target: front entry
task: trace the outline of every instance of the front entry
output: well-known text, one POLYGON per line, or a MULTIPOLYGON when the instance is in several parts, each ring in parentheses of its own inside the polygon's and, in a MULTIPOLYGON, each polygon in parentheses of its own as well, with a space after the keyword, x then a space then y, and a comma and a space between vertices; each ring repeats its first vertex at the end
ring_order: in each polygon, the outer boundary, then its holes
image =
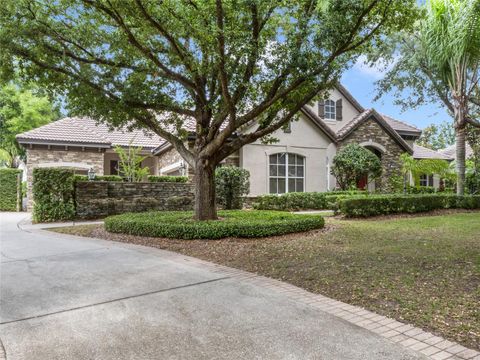
POLYGON ((366 189, 368 185, 368 174, 361 178, 361 179, 357 181, 357 189, 362 190, 366 190, 366 189))

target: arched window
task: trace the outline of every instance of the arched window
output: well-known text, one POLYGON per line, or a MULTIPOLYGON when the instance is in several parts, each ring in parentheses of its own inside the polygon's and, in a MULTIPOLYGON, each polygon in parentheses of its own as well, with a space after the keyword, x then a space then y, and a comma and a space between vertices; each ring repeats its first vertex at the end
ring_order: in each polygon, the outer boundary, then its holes
POLYGON ((325 101, 324 106, 324 118, 327 119, 335 120, 336 118, 336 105, 334 101, 330 99, 329 99, 325 101))
POLYGON ((290 153, 277 153, 269 156, 269 192, 275 194, 280 194, 290 192, 304 192, 305 167, 305 158, 301 155, 290 153))

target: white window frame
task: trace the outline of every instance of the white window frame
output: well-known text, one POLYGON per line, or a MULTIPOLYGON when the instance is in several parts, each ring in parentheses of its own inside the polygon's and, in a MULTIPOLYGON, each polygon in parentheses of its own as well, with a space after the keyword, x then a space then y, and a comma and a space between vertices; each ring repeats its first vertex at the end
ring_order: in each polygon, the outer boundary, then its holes
POLYGON ((336 120, 336 105, 335 101, 329 99, 324 102, 324 119, 329 120, 336 120))
POLYGON ((419 185, 422 187, 433 187, 434 185, 434 176, 430 174, 421 174, 419 178, 419 185))
POLYGON ((289 179, 302 179, 302 189, 299 191, 296 187, 296 181, 295 184, 295 191, 293 192, 305 192, 306 184, 305 185, 306 173, 306 157, 300 154, 284 152, 270 154, 268 158, 268 190, 270 194, 280 194, 292 192, 289 189, 289 179), (295 175, 297 172, 297 168, 302 167, 303 169, 303 176, 289 175, 289 167, 294 167, 295 171, 295 175), (285 179, 285 192, 278 192, 278 179, 285 179), (271 179, 277 179, 277 187, 276 192, 272 192, 271 185, 271 179), (283 154, 285 155, 285 164, 280 164, 278 161, 278 156, 283 154), (285 166, 285 175, 279 175, 279 166, 285 166), (289 164, 289 156, 295 156, 295 164, 289 164), (271 175, 271 166, 276 166, 276 171, 277 175, 271 175), (271 159, 272 155, 277 157, 277 162, 272 165, 271 159), (297 159, 299 158, 303 159, 302 164, 297 164, 297 159))

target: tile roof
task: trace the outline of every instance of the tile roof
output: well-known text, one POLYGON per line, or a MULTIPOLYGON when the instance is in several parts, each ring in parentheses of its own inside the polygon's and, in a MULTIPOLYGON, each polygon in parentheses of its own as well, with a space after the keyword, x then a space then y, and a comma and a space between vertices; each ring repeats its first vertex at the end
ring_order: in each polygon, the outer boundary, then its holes
POLYGON ((387 115, 383 114, 381 114, 382 116, 389 125, 396 131, 401 133, 402 132, 417 134, 420 136, 422 131, 416 127, 399 120, 393 118, 387 115))
MULTIPOLYGON (((448 147, 447 148, 438 150, 438 152, 442 154, 451 158, 451 159, 455 159, 456 157, 456 145, 452 145, 448 147)), ((466 144, 466 157, 467 159, 473 155, 473 150, 467 142, 466 144)))
POLYGON ((141 146, 147 149, 153 149, 166 141, 162 138, 150 131, 138 129, 129 130, 125 127, 112 130, 104 123, 98 123, 93 119, 85 117, 67 117, 21 134, 17 135, 18 142, 25 144, 34 143, 57 144, 55 143, 78 145, 82 146, 109 147, 116 145, 123 146, 128 146, 131 140, 134 146, 141 146))
POLYGON ((450 160, 454 160, 449 156, 431 149, 426 148, 422 146, 415 144, 413 146, 414 153, 413 154, 413 158, 418 159, 433 159, 450 160))

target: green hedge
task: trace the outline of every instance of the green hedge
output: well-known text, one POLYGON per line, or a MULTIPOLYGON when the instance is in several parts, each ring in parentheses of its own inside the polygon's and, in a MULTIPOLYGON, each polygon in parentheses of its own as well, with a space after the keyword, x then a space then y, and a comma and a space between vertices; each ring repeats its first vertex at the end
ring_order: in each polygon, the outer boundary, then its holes
MULTIPOLYGON (((121 182, 125 180, 121 177, 122 176, 117 175, 96 175, 95 177, 95 181, 102 181, 121 182)), ((89 181, 87 175, 75 175, 74 178, 75 181, 89 181)))
POLYGON ((74 192, 74 188, 75 176, 72 170, 57 168, 35 168, 33 171, 33 198, 34 202, 33 213, 33 220, 37 222, 48 222, 62 220, 69 220, 73 219, 75 215, 74 192))
POLYGON ((324 227, 324 219, 317 215, 299 215, 275 211, 251 211, 234 210, 230 211, 219 211, 220 221, 193 221, 193 212, 159 212, 131 213, 106 217, 105 222, 105 229, 110 232, 121 233, 140 236, 161 237, 184 239, 216 239, 230 237, 239 237, 246 238, 272 236, 318 229, 324 227))
POLYGON ((147 178, 149 182, 177 182, 184 183, 188 182, 189 178, 186 176, 157 176, 151 175, 147 177, 147 178))
POLYGON ((275 194, 271 194, 258 196, 254 204, 253 205, 254 209, 261 210, 274 210, 289 211, 309 209, 327 209, 327 201, 325 193, 315 192, 306 192, 302 193, 288 193, 280 195, 275 194))
POLYGON ((339 206, 341 213, 348 217, 364 217, 402 213, 412 213, 425 212, 440 209, 456 208, 471 209, 480 209, 480 195, 472 196, 459 196, 452 194, 423 194, 421 195, 389 195, 362 197, 343 199, 339 201, 339 206))
POLYGON ((340 199, 349 198, 353 196, 361 196, 368 195, 368 192, 362 191, 334 191, 330 192, 316 192, 288 193, 280 195, 272 194, 258 196, 252 205, 254 209, 261 210, 276 210, 287 211, 310 210, 322 210, 327 209, 336 210, 338 206, 337 203, 340 199))
POLYGON ((0 171, 0 211, 20 211, 22 198, 21 193, 22 190, 21 185, 21 178, 22 170, 16 169, 6 168, 2 168, 0 171))

